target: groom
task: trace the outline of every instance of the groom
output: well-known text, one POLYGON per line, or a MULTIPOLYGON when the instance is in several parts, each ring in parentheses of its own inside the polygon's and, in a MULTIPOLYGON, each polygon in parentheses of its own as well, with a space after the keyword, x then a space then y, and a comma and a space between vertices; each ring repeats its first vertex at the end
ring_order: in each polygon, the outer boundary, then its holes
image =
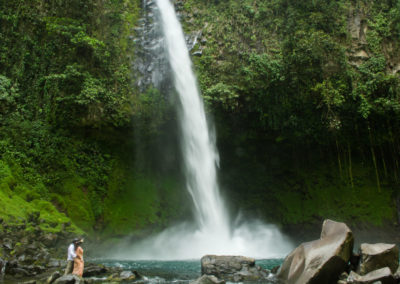
POLYGON ((74 266, 74 259, 76 256, 75 250, 76 246, 76 245, 79 240, 78 238, 75 238, 69 246, 68 249, 67 264, 66 268, 65 273, 64 275, 71 274, 73 270, 74 266))

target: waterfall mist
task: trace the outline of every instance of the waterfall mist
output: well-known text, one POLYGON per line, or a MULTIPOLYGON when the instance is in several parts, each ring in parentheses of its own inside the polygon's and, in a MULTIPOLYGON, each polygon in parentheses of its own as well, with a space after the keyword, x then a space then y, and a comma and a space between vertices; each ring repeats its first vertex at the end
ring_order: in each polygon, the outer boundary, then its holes
POLYGON ((186 179, 186 187, 192 198, 195 222, 176 225, 169 228, 159 234, 133 244, 124 244, 114 257, 121 259, 149 259, 160 260, 197 259, 206 254, 235 254, 261 258, 283 257, 292 248, 290 242, 272 225, 268 225, 256 220, 231 220, 219 190, 217 178, 217 167, 219 160, 218 152, 216 148, 213 134, 209 129, 202 99, 198 89, 184 35, 173 6, 169 0, 156 0, 159 22, 162 28, 167 57, 173 74, 174 85, 178 95, 178 110, 181 133, 181 147, 186 179))

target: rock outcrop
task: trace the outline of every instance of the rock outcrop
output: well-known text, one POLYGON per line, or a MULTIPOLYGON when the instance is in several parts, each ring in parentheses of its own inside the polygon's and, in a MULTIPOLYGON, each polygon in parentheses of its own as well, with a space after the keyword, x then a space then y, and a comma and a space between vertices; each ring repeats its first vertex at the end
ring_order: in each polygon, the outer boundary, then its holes
POLYGON ((255 281, 260 280, 265 278, 269 276, 269 271, 265 270, 260 267, 255 265, 255 259, 242 256, 227 256, 207 255, 201 258, 201 269, 202 275, 213 275, 220 279, 237 282, 244 281, 255 281))
POLYGON ((287 256, 278 273, 277 277, 288 284, 304 284, 337 283, 339 277, 342 272, 346 270, 349 261, 353 250, 354 240, 352 232, 346 224, 337 222, 330 220, 324 220, 320 239, 302 244, 287 256))
POLYGON ((357 274, 363 275, 367 274, 372 271, 380 269, 380 268, 389 267, 392 273, 395 273, 399 265, 399 248, 394 244, 387 244, 380 243, 376 244, 361 244, 360 251, 361 261, 360 259, 360 264, 357 270, 357 274))

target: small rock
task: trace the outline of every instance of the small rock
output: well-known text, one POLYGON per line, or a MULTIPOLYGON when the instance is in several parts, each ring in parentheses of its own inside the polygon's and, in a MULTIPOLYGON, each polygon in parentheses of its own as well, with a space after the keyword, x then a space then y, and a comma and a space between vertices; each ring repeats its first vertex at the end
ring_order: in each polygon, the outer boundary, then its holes
POLYGON ((56 234, 48 233, 49 234, 44 234, 41 239, 42 242, 45 246, 50 247, 54 246, 56 244, 58 237, 56 234))
POLYGON ((61 273, 59 271, 55 271, 51 276, 47 278, 46 283, 47 284, 51 284, 56 280, 61 277, 61 273))
POLYGON ((212 275, 204 275, 192 282, 189 283, 192 284, 225 284, 225 282, 224 280, 220 280, 216 277, 212 275))
POLYGON ((26 277, 33 276, 33 274, 22 268, 16 267, 18 268, 12 268, 8 270, 7 269, 8 274, 12 275, 16 277, 26 277))
POLYGON ((136 276, 134 272, 130 271, 122 271, 119 276, 120 279, 124 281, 135 280, 136 278, 136 276))
POLYGON ((59 284, 84 284, 84 280, 78 276, 73 274, 67 274, 69 275, 64 275, 57 279, 52 283, 59 284))
POLYGON ((279 270, 280 266, 276 266, 271 269, 271 273, 276 274, 279 270))
POLYGON ((202 50, 198 50, 192 53, 194 54, 191 55, 196 56, 202 56, 202 50))
POLYGON ((3 247, 8 250, 11 251, 13 248, 13 244, 11 239, 6 238, 6 239, 3 240, 3 247))
POLYGON ((242 256, 227 256, 207 255, 201 258, 201 271, 203 275, 213 275, 220 279, 224 279, 226 281, 255 281, 263 279, 267 277, 269 273, 269 271, 264 270, 255 266, 255 259, 242 256))
POLYGON ((60 260, 54 259, 50 259, 48 263, 47 262, 47 267, 49 268, 53 268, 60 267, 61 265, 61 264, 60 260))
POLYGON ((385 267, 371 272, 363 276, 359 275, 353 271, 351 271, 350 276, 349 274, 348 281, 349 283, 360 284, 368 284, 373 283, 379 281, 383 283, 381 284, 395 284, 395 280, 389 268, 385 267))
POLYGON ((93 266, 88 266, 84 268, 83 277, 89 277, 98 276, 107 272, 108 271, 106 267, 97 265, 93 266))
POLYGON ((347 272, 343 272, 339 277, 339 280, 347 280, 348 276, 349 276, 347 272))
POLYGON ((399 266, 395 274, 394 273, 394 277, 400 284, 400 266, 399 266))
POLYGON ((392 273, 394 274, 399 266, 399 249, 396 244, 387 244, 379 243, 377 244, 361 244, 360 251, 361 259, 359 267, 357 271, 358 274, 363 275, 368 273, 385 267, 389 267, 392 273))

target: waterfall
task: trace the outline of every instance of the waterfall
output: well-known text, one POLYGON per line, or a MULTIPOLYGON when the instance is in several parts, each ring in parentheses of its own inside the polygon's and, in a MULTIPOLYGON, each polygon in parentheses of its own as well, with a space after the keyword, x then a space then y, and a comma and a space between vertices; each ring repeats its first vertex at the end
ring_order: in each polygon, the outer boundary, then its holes
POLYGON ((123 249, 116 257, 120 259, 192 259, 199 258, 206 254, 237 254, 260 258, 282 257, 292 249, 291 245, 280 233, 278 229, 271 225, 266 225, 256 220, 251 221, 238 219, 234 223, 229 219, 227 210, 220 194, 217 179, 217 166, 219 158, 213 133, 209 129, 202 99, 198 89, 184 35, 173 6, 169 0, 155 0, 165 43, 165 50, 173 75, 175 88, 178 94, 179 100, 178 108, 182 140, 182 149, 184 164, 186 171, 186 187, 191 196, 193 201, 196 220, 196 224, 186 223, 169 228, 157 235, 123 249))
POLYGON ((174 8, 170 2, 166 0, 156 0, 160 13, 163 31, 166 42, 166 47, 169 61, 174 77, 175 86, 178 93, 180 102, 179 111, 180 124, 182 133, 182 148, 184 163, 186 170, 187 188, 191 195, 195 206, 197 221, 201 230, 211 230, 218 234, 227 235, 229 234, 228 218, 217 187, 216 165, 218 161, 218 157, 213 140, 210 136, 202 100, 197 86, 196 79, 192 70, 192 66, 183 31, 175 14, 174 8))

